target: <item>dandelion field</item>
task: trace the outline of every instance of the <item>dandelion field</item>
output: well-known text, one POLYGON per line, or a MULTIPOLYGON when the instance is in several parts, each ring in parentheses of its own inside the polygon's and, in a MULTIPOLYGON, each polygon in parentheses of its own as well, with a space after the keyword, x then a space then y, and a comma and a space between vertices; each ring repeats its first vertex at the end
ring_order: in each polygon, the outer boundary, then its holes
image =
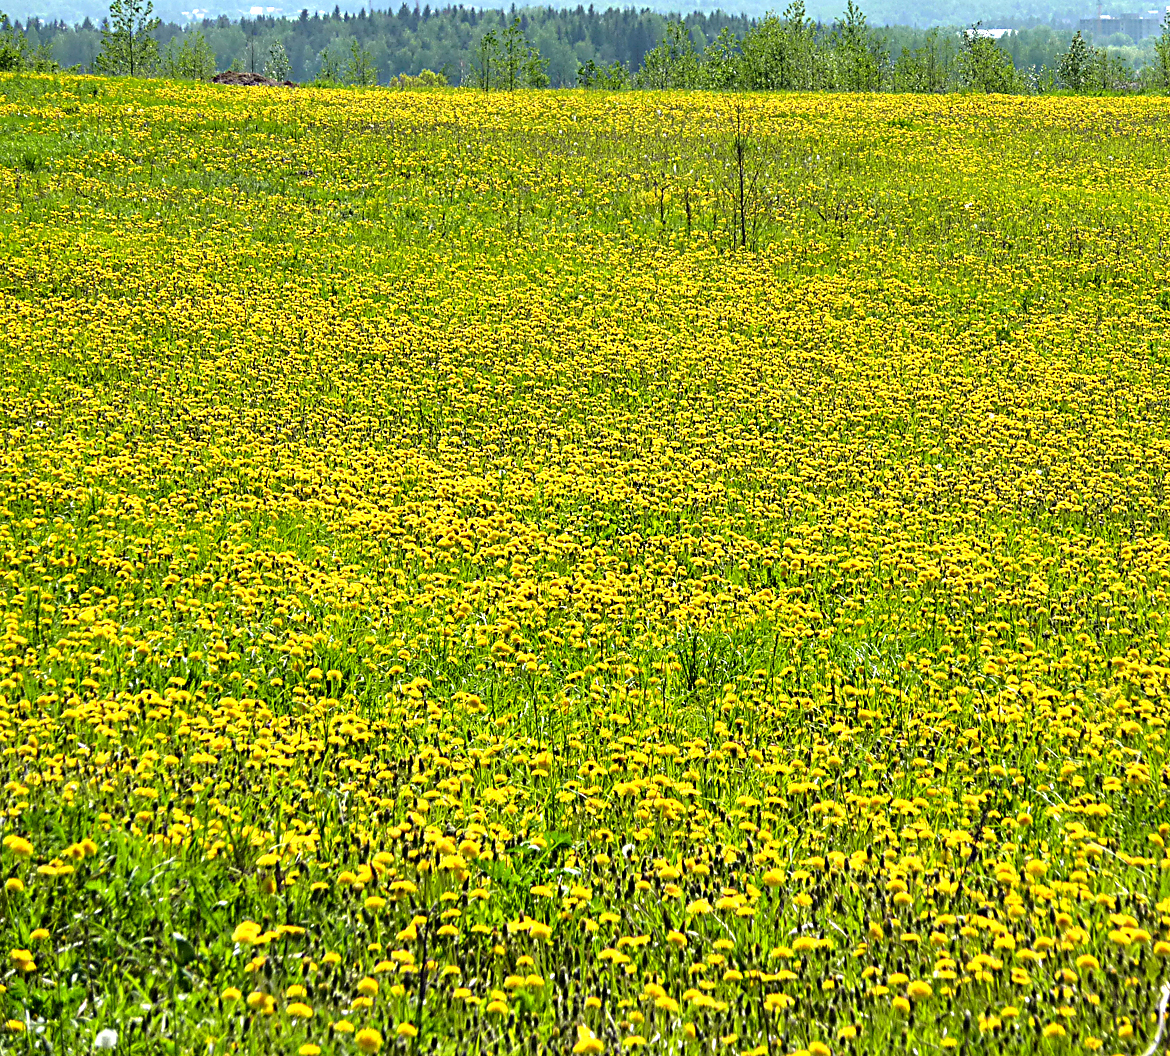
POLYGON ((2 808, 0 1020, 3 1052, 414 1053, 601 1053, 1145 1052, 1170 958, 1168 523, 1168 103, 1150 99, 543 93, 253 91, 49 76, 0 79, 0 541, 2 808))

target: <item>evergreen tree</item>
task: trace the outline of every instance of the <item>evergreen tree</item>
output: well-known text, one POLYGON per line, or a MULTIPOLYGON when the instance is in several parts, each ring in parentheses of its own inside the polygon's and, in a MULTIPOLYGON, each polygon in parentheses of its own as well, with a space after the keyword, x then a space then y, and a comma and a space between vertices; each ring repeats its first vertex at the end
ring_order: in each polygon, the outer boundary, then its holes
POLYGON ((14 71, 31 70, 37 72, 47 72, 57 69, 59 65, 51 58, 51 44, 43 43, 31 48, 24 33, 12 25, 7 14, 0 12, 0 71, 14 71))
MULTIPOLYGON (((281 18, 220 16, 184 27, 168 24, 144 35, 175 43, 161 59, 165 73, 190 77, 195 33, 202 33, 216 66, 263 70, 276 42, 284 46, 292 80, 344 83, 355 37, 383 83, 392 75, 418 75, 423 68, 444 72, 453 84, 485 88, 576 85, 617 89, 635 79, 644 86, 761 90, 867 89, 876 86, 901 91, 939 92, 953 89, 1037 93, 1065 84, 1057 75, 1074 35, 1045 27, 1016 31, 996 41, 977 31, 918 30, 908 26, 883 28, 880 40, 856 5, 829 28, 809 18, 801 0, 791 0, 785 12, 758 20, 719 13, 691 12, 683 22, 644 8, 518 8, 514 14, 460 6, 367 10, 365 19, 320 13, 281 18), (193 42, 184 56, 183 41, 193 42)), ((92 67, 102 39, 96 28, 37 22, 0 31, 0 64, 14 66, 30 61, 38 46, 45 61, 50 43, 62 64, 92 67)), ((1162 36, 1123 53, 1140 67, 1141 83, 1151 90, 1170 86, 1170 22, 1162 36)), ((1134 90, 1136 75, 1114 53, 1099 55, 1085 42, 1090 61, 1083 90, 1134 90)), ((130 61, 117 61, 132 32, 137 44, 148 51, 153 47, 131 24, 121 34, 107 22, 107 37, 114 36, 97 69, 129 74, 130 61)), ((142 74, 144 65, 135 47, 134 72, 142 74)))
POLYGON ((109 17, 103 22, 101 51, 94 61, 94 71, 101 74, 114 75, 146 76, 155 71, 159 63, 158 43, 153 35, 160 25, 160 20, 153 16, 153 0, 111 0, 109 17))

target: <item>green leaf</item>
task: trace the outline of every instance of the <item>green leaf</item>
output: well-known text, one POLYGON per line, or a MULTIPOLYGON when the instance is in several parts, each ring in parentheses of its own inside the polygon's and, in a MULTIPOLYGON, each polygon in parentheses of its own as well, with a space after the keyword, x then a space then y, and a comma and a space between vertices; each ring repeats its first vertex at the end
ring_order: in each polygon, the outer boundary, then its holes
POLYGON ((172 937, 176 945, 176 953, 175 958, 176 962, 180 967, 184 967, 198 959, 198 954, 195 948, 192 944, 186 937, 179 933, 174 933, 172 937))

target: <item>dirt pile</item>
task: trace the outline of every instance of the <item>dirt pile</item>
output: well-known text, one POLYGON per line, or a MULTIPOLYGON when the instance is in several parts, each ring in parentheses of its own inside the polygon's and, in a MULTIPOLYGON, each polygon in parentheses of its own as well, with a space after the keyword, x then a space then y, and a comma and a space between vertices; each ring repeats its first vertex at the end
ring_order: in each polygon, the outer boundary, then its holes
POLYGON ((248 72, 226 71, 218 74, 212 79, 212 83, 237 86, 274 86, 295 87, 294 82, 288 81, 280 82, 259 74, 248 72))

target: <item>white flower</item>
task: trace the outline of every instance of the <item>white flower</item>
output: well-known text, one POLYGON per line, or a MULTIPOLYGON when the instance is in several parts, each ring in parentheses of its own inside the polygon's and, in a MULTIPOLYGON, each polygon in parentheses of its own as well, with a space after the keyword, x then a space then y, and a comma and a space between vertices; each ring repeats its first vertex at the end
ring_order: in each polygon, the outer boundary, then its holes
POLYGON ((101 1050, 113 1050, 117 1045, 118 1039, 118 1035, 116 1030, 109 1028, 105 1028, 98 1033, 95 1038, 93 1048, 101 1050))

